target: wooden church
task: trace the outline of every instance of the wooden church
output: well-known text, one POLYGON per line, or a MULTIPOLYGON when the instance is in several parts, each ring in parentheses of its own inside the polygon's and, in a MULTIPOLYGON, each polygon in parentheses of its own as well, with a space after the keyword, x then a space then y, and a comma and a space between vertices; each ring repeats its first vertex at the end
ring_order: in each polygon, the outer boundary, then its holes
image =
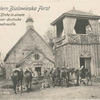
POLYGON ((37 71, 38 72, 42 75, 43 70, 46 68, 50 68, 54 67, 54 55, 53 50, 44 40, 35 30, 33 26, 33 22, 34 22, 32 18, 30 17, 26 20, 27 26, 27 30, 26 32, 20 39, 7 54, 4 60, 5 64, 6 72, 6 78, 10 78, 10 76, 13 70, 16 66, 16 64, 19 68, 20 66, 24 71, 26 68, 30 68, 34 71, 37 71))
POLYGON ((84 65, 92 74, 93 75, 100 75, 100 37, 99 26, 99 22, 100 16, 94 15, 94 14, 81 11, 77 10, 74 7, 73 9, 65 13, 64 13, 50 24, 54 27, 55 33, 55 61, 56 67, 63 67, 61 66, 76 68, 80 68, 80 66, 84 65))

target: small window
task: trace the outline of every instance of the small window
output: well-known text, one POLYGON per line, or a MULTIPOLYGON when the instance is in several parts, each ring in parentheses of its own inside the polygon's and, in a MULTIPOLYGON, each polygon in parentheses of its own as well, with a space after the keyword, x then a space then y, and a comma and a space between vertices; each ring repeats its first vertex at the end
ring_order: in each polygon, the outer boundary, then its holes
POLYGON ((22 55, 24 55, 24 52, 22 52, 22 55))
POLYGON ((39 54, 35 54, 35 60, 38 60, 40 58, 39 54))

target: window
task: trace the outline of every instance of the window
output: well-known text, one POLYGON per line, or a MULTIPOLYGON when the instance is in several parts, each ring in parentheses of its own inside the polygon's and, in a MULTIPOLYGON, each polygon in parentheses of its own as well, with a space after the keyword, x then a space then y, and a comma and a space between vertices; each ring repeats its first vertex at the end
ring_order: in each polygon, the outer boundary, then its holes
POLYGON ((39 54, 35 54, 35 60, 39 60, 40 57, 39 54))
POLYGON ((35 67, 35 70, 38 74, 38 76, 41 76, 41 67, 35 67))
POLYGON ((61 37, 63 30, 63 22, 61 21, 60 20, 57 24, 57 36, 58 38, 61 37))
POLYGON ((77 18, 76 23, 74 28, 77 34, 86 34, 87 32, 85 31, 87 31, 86 27, 87 29, 90 25, 88 20, 84 19, 78 19, 77 18), (87 26, 88 26, 88 27, 87 28, 87 26))
POLYGON ((24 55, 24 52, 22 52, 22 55, 24 55))

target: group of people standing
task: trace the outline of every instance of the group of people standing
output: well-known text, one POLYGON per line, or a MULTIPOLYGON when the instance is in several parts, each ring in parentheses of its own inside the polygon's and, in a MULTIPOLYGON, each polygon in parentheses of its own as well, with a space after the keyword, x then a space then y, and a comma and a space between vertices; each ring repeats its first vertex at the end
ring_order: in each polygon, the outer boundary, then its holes
POLYGON ((64 80, 66 83, 68 87, 70 85, 68 84, 72 84, 76 85, 74 84, 79 85, 82 81, 83 83, 88 85, 89 82, 91 82, 91 72, 88 72, 90 71, 86 68, 84 68, 86 67, 82 65, 79 69, 77 68, 67 68, 64 66, 60 67, 62 68, 57 68, 56 67, 55 72, 53 76, 54 77, 53 81, 55 82, 55 79, 58 79, 59 80, 59 84, 60 86, 63 82, 64 80))
MULTIPOLYGON (((43 81, 44 83, 42 84, 48 83, 46 84, 50 84, 50 81, 53 81, 51 82, 53 85, 54 87, 56 83, 57 84, 62 85, 64 82, 68 87, 70 83, 74 81, 74 84, 79 85, 80 78, 81 76, 81 80, 87 77, 88 82, 90 78, 91 80, 91 73, 89 73, 89 71, 84 67, 86 66, 81 66, 80 69, 72 68, 67 68, 64 66, 63 65, 60 69, 60 67, 56 68, 55 67, 50 69, 50 68, 45 69, 47 68, 45 68, 42 74, 43 74, 45 81, 43 81), (52 79, 50 80, 48 82, 48 79, 52 79)), ((18 81, 22 81, 23 77, 25 78, 27 83, 28 83, 30 83, 30 87, 31 87, 32 77, 36 77, 40 76, 37 72, 33 72, 31 68, 27 68, 23 73, 23 70, 20 68, 15 68, 13 71, 13 72, 11 76, 11 77, 13 81, 14 84, 14 82, 17 83, 18 81), (17 78, 16 80, 14 79, 17 78), (21 78, 22 76, 22 80, 21 78)), ((27 86, 27 90, 28 88, 28 86, 29 84, 27 86)), ((15 89, 14 90, 15 92, 15 89)))

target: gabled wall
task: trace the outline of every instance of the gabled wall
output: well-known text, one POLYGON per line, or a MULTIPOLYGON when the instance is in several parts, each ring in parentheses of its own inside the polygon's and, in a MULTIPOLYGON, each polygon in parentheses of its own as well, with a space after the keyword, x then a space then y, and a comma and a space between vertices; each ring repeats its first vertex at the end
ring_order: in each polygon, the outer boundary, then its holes
POLYGON ((26 60, 22 62, 20 66, 21 66, 21 69, 22 67, 24 72, 26 68, 31 68, 34 73, 36 67, 41 67, 41 73, 43 73, 44 69, 49 68, 53 68, 54 66, 54 64, 48 60, 46 59, 44 55, 37 51, 36 51, 32 53, 26 58, 26 60), (40 58, 39 60, 36 60, 34 56, 35 54, 39 54, 40 58), (41 65, 38 65, 39 64, 41 65))
POLYGON ((15 46, 13 49, 13 51, 12 49, 8 58, 5 62, 6 72, 6 77, 9 78, 12 71, 15 67, 17 63, 27 55, 29 54, 31 50, 32 50, 36 47, 37 47, 44 53, 45 53, 46 56, 53 61, 54 59, 53 52, 51 48, 46 44, 38 34, 39 33, 36 33, 33 29, 29 29, 21 39, 15 46))

